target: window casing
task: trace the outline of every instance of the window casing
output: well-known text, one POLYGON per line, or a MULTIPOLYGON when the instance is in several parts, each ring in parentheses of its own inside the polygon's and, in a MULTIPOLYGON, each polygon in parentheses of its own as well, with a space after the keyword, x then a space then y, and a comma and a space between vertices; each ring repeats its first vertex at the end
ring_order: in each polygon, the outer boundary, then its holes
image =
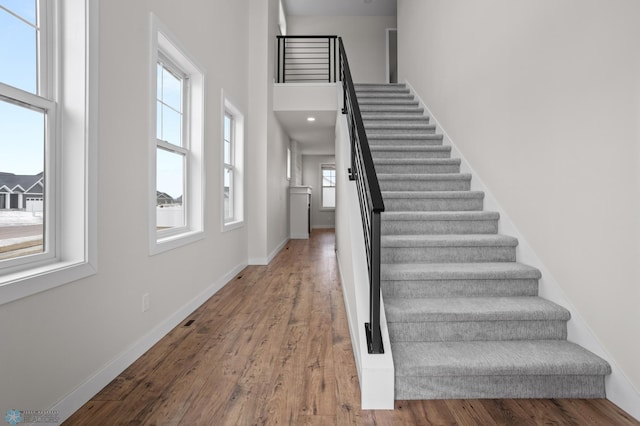
POLYGON ((321 209, 331 210, 335 209, 336 201, 336 175, 335 164, 321 164, 321 209))
POLYGON ((155 254, 181 246, 203 238, 204 179, 203 152, 204 77, 200 67, 164 25, 152 14, 151 103, 151 113, 149 167, 149 244, 150 254, 155 254))
POLYGON ((222 230, 227 231, 242 226, 244 222, 244 186, 243 182, 244 154, 244 115, 223 95, 222 142, 221 156, 222 160, 222 189, 222 230))
MULTIPOLYGON (((98 7, 92 0, 34 0, 0 3, 0 132, 0 171, 19 176, 21 181, 15 185, 0 183, 0 210, 14 209, 41 218, 40 245, 31 253, 0 259, 0 305, 94 274, 96 269, 96 220, 97 160, 96 153, 97 125, 97 72, 92 70, 97 62, 98 43, 97 39, 98 7), (23 177, 33 178, 26 187, 23 177)), ((0 224, 0 241, 3 228, 0 224)))

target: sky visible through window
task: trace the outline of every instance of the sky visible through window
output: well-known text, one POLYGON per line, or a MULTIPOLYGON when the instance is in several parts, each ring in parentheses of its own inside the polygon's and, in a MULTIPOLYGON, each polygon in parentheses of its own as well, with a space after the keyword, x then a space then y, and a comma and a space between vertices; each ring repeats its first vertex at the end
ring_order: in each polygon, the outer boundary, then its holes
MULTIPOLYGON (((161 65, 157 64, 157 122, 156 135, 158 139, 180 147, 184 147, 182 127, 183 120, 182 103, 182 81, 161 65)), ((184 165, 181 156, 159 149, 157 153, 157 160, 156 187, 158 191, 168 194, 176 201, 183 195, 184 183, 184 165)))
MULTIPOLYGON (((7 84, 32 93, 37 93, 37 46, 36 0, 0 0, 0 82, 7 84), (11 10, 17 17, 9 13, 6 9, 11 10)), ((25 108, 0 99, 0 171, 22 175, 36 175, 44 170, 44 112, 25 108)))

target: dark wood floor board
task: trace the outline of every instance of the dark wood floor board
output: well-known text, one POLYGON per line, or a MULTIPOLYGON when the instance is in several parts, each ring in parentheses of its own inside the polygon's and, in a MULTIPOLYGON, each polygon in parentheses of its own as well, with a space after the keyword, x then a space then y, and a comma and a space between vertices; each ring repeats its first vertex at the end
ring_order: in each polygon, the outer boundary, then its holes
POLYGON ((439 425, 640 425, 616 406, 605 400, 475 400, 395 401, 395 410, 361 410, 359 384, 335 253, 333 230, 313 230, 311 240, 290 240, 269 266, 250 266, 245 269, 68 419, 65 424, 72 425, 368 425, 439 425), (188 320, 194 320, 190 326, 185 326, 188 320))

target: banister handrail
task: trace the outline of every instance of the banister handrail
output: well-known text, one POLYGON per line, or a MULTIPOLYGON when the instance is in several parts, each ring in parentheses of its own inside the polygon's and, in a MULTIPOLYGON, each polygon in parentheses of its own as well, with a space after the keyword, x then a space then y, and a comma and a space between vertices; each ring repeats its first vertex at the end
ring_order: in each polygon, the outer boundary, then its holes
POLYGON ((343 114, 347 115, 351 144, 351 158, 350 179, 356 181, 362 219, 369 274, 369 323, 364 324, 367 338, 368 352, 374 354, 384 353, 380 327, 380 278, 381 246, 380 242, 381 232, 381 214, 385 208, 370 149, 346 53, 342 39, 338 36, 339 52, 339 74, 343 87, 343 114))

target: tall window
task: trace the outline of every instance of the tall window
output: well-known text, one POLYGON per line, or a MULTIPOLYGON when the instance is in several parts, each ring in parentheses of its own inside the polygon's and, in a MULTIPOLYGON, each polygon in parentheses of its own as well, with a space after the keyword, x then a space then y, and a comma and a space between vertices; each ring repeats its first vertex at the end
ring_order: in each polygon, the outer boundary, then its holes
POLYGON ((152 77, 154 84, 152 107, 153 126, 150 159, 151 181, 150 194, 150 250, 152 254, 177 247, 203 237, 203 186, 203 115, 204 81, 202 69, 154 15, 152 22, 153 39, 152 77))
POLYGON ((185 216, 185 185, 189 164, 189 140, 184 131, 188 126, 188 116, 184 101, 188 86, 187 77, 181 70, 162 55, 159 55, 159 61, 157 65, 156 141, 157 145, 156 158, 156 226, 159 231, 184 227, 186 223, 185 216))
POLYGON ((234 139, 234 119, 232 115, 225 111, 224 118, 223 154, 223 210, 225 224, 235 219, 234 211, 234 173, 235 175, 234 156, 235 146, 234 139))
POLYGON ((0 0, 0 305, 95 273, 97 175, 96 171, 97 107, 97 73, 93 70, 98 56, 97 30, 98 13, 97 2, 90 0, 0 0))
POLYGON ((53 204, 49 196, 55 189, 52 159, 57 149, 56 141, 57 105, 55 95, 55 75, 51 59, 55 49, 48 41, 53 41, 54 23, 50 16, 54 11, 47 11, 47 5, 54 2, 38 1, 14 1, 0 0, 0 265, 6 267, 27 263, 46 257, 54 256, 55 229, 49 225, 54 219, 53 204))
POLYGON ((335 202, 336 176, 335 164, 322 164, 321 167, 321 208, 326 209, 334 209, 336 204, 335 202))
POLYGON ((243 149, 244 119, 242 114, 236 107, 223 97, 223 120, 222 125, 223 129, 222 140, 222 203, 223 231, 233 229, 243 224, 243 149))

